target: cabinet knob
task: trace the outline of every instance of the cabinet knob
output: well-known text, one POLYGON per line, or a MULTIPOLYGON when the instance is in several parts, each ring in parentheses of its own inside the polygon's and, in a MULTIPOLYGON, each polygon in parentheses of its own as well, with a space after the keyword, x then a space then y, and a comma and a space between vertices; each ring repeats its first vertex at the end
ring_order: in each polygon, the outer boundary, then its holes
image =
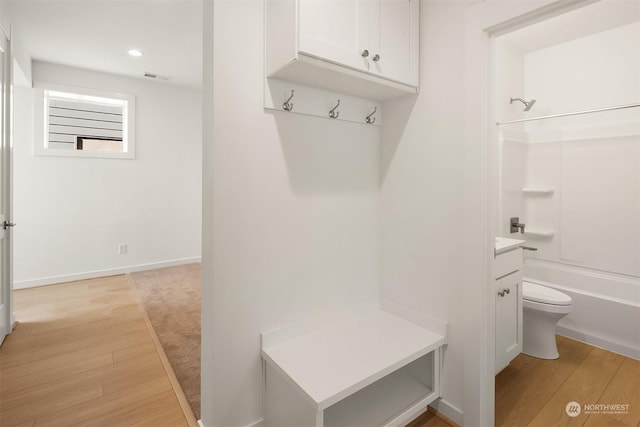
POLYGON ((367 58, 369 56, 369 52, 366 48, 365 50, 363 50, 362 54, 361 54, 363 58, 367 58))
POLYGON ((510 289, 506 288, 508 289, 504 289, 504 291, 506 294, 510 294, 510 289))
POLYGON ((381 59, 379 54, 377 54, 372 58, 374 62, 378 62, 381 59))
POLYGON ((498 294, 500 297, 504 297, 505 293, 504 291, 499 291, 498 294))

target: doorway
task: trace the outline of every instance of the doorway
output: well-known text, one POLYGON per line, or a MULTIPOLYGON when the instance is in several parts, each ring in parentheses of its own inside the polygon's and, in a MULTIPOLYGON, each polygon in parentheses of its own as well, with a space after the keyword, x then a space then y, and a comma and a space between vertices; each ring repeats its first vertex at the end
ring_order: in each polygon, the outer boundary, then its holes
MULTIPOLYGON (((495 425, 518 425, 558 423, 569 403, 597 404, 614 393, 621 380, 616 378, 617 371, 639 359, 640 301, 637 290, 640 285, 640 178, 640 55, 636 46, 640 35, 640 8, 637 3, 602 1, 493 37, 493 86, 491 96, 494 109, 490 144, 495 146, 494 214, 491 220, 497 236, 524 240, 534 251, 524 251, 524 283, 563 294, 572 302, 571 309, 558 318, 556 328, 559 359, 551 360, 519 355, 496 378, 495 425), (599 385, 579 375, 593 360, 604 373, 599 385), (525 232, 511 233, 509 219, 517 216, 525 232)), ((603 423, 602 414, 574 414, 582 424, 603 423)), ((527 323, 527 295, 525 290, 524 340, 532 325, 527 323)), ((631 424, 624 414, 607 414, 616 421, 631 424)))

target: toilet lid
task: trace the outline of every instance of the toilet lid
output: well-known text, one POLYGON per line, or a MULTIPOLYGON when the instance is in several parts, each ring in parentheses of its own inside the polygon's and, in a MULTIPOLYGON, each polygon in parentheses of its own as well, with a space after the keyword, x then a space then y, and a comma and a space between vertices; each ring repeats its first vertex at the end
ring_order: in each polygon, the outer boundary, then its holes
POLYGON ((558 305, 570 305, 572 301, 571 297, 561 292, 551 288, 528 282, 523 282, 523 299, 540 303, 558 305))

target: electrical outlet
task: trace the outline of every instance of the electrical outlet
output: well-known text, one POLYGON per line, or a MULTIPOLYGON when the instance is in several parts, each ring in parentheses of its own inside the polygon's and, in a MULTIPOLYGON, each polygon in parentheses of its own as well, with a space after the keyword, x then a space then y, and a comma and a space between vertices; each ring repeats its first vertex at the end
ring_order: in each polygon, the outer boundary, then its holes
POLYGON ((121 254, 126 254, 127 252, 127 244, 122 243, 124 244, 118 244, 118 253, 121 254))

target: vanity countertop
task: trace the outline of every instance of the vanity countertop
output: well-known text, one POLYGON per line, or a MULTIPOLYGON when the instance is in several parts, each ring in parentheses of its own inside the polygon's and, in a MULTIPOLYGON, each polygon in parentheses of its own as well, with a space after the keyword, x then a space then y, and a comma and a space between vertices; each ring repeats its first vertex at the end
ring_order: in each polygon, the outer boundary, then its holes
POLYGON ((513 238, 495 237, 495 254, 497 255, 517 248, 521 245, 525 243, 525 240, 511 239, 513 238))

